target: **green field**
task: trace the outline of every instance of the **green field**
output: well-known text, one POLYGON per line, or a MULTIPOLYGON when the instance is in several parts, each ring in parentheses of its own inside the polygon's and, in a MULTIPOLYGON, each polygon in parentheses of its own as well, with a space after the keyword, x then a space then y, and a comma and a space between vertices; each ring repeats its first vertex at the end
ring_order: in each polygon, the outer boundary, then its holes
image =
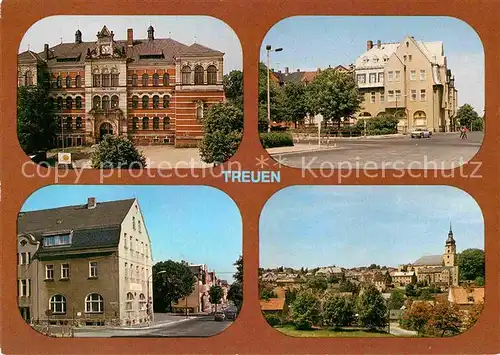
POLYGON ((393 337, 393 335, 383 332, 372 332, 360 330, 338 330, 325 329, 303 330, 296 330, 293 325, 287 325, 283 326, 278 326, 274 328, 279 331, 288 336, 297 337, 359 337, 393 337))

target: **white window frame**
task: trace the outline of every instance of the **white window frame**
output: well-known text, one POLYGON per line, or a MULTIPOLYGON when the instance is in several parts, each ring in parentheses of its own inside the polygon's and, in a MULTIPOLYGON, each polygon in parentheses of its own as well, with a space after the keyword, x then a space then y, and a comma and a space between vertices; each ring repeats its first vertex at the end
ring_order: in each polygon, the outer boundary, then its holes
POLYGON ((395 80, 396 82, 400 82, 401 78, 401 73, 398 69, 398 71, 395 71, 395 80))
POLYGON ((378 81, 379 83, 383 83, 384 81, 384 73, 378 73, 377 78, 378 76, 378 81))
POLYGON ((96 261, 89 261, 89 278, 97 278, 98 276, 98 262, 96 261), (94 269, 95 273, 93 275, 93 271, 94 269), (95 267, 92 265, 95 264, 95 267))
POLYGON ((417 101, 417 90, 413 89, 411 91, 411 95, 410 100, 413 101, 417 101))
POLYGON ((126 295, 126 311, 128 312, 132 312, 134 311, 133 307, 134 297, 132 293, 130 292, 129 291, 126 295), (129 299, 129 295, 131 296, 129 299))
POLYGON ((66 314, 67 311, 66 306, 66 297, 60 294, 55 294, 49 298, 49 309, 51 309, 54 315, 55 314, 66 314), (60 304, 63 306, 61 307, 62 311, 56 311, 52 307, 53 304, 60 304), (58 301, 52 301, 54 297, 59 296, 60 296, 62 300, 58 301))
POLYGON ((421 89, 420 92, 420 101, 426 101, 427 96, 426 95, 426 91, 425 89, 421 89))
POLYGON ((425 81, 426 79, 426 70, 420 70, 420 79, 421 81, 425 81))
POLYGON ((410 73, 410 81, 415 81, 416 79, 416 70, 411 70, 410 73))
POLYGON ((392 82, 394 79, 394 72, 392 71, 388 71, 387 74, 388 79, 387 80, 388 82, 392 82))
POLYGON ((371 92, 370 95, 370 102, 374 104, 375 102, 376 104, 376 94, 375 92, 371 92))
POLYGON ((69 279, 70 277, 70 264, 68 263, 62 263, 61 266, 61 279, 69 279), (67 265, 67 274, 66 278, 64 275, 64 270, 65 270, 64 266, 67 265))
POLYGON ((369 73, 369 83, 376 83, 377 81, 377 73, 369 73), (373 77, 373 81, 372 79, 373 77))
POLYGON ((399 90, 395 90, 395 99, 400 102, 402 101, 400 101, 401 95, 401 90, 397 89, 399 90))
POLYGON ((394 90, 388 90, 388 102, 393 102, 395 101, 394 90))
POLYGON ((86 296, 85 301, 85 313, 104 313, 104 301, 103 296, 97 293, 91 293, 86 296), (95 295, 99 296, 98 297, 95 301, 93 298, 91 299, 88 298, 95 295), (93 309, 94 304, 97 304, 97 310, 93 309))
POLYGON ((45 280, 54 280, 54 265, 52 264, 49 264, 45 265, 45 280), (49 271, 50 269, 51 273, 51 277, 48 277, 49 271))
POLYGON ((366 74, 357 74, 357 83, 360 84, 365 84, 366 82, 366 74))

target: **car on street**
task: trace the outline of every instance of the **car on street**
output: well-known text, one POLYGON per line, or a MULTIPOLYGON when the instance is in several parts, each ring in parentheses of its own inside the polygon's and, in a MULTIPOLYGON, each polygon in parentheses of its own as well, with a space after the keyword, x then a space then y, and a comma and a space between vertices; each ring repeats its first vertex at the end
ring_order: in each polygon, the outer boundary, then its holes
POLYGON ((412 130, 410 135, 411 137, 412 138, 430 138, 432 134, 427 128, 419 127, 417 129, 416 127, 413 131, 412 130))
POLYGON ((227 309, 225 310, 224 311, 225 319, 230 320, 235 320, 236 318, 236 311, 235 311, 231 309, 227 309))
POLYGON ((217 321, 224 321, 225 319, 225 314, 222 312, 219 311, 214 313, 214 320, 217 321))

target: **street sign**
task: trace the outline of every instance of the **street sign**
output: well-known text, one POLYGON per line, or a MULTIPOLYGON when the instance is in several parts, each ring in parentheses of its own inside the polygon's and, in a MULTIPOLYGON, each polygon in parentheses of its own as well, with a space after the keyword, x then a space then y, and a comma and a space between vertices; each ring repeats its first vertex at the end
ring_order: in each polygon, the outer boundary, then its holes
POLYGON ((68 165, 72 164, 71 157, 71 153, 67 153, 63 152, 64 153, 58 153, 58 164, 64 164, 68 165))

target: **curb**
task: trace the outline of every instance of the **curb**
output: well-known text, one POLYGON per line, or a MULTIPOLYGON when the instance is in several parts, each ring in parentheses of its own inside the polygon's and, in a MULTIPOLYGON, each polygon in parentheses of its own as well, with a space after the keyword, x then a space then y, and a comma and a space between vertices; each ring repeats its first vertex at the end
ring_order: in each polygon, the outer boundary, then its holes
POLYGON ((186 321, 196 319, 200 317, 189 317, 191 318, 186 318, 170 322, 159 323, 154 325, 149 326, 133 327, 108 327, 102 330, 138 330, 136 331, 155 329, 167 326, 172 325, 186 321))
POLYGON ((299 154, 311 152, 315 152, 326 151, 335 150, 340 148, 342 147, 336 146, 333 147, 321 148, 308 149, 304 149, 295 151, 284 152, 280 153, 272 153, 268 152, 268 153, 271 157, 280 156, 291 155, 295 154, 299 154))

